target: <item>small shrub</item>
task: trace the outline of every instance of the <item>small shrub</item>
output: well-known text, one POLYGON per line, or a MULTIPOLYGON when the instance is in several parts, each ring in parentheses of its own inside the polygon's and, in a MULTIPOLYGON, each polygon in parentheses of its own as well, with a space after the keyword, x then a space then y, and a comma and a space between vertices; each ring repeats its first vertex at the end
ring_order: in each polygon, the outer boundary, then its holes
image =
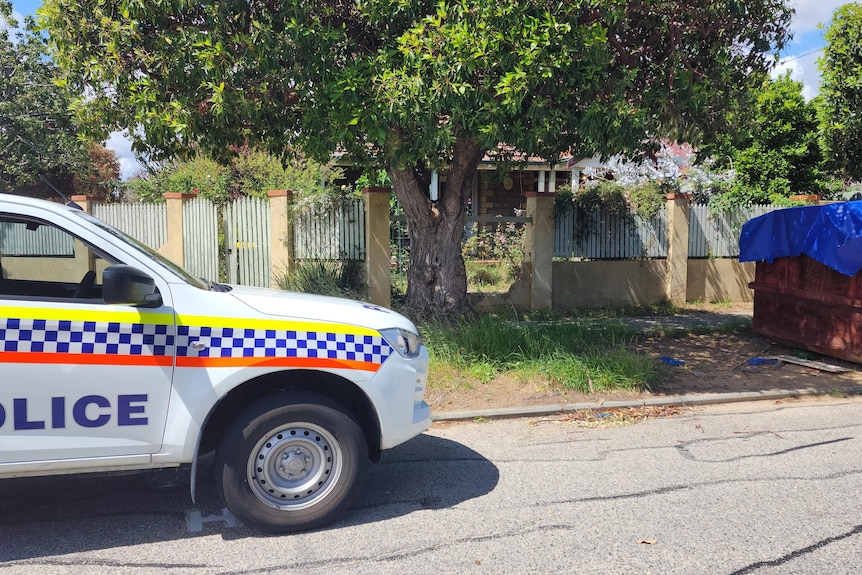
POLYGON ((297 263, 289 273, 282 272, 275 277, 280 288, 285 290, 329 296, 357 299, 364 299, 365 295, 362 288, 359 262, 352 260, 304 260, 297 263))
POLYGON ((468 286, 473 286, 481 288, 486 288, 497 287, 504 283, 507 279, 505 271, 501 265, 487 262, 467 261, 466 266, 468 286))
POLYGON ((468 266, 468 283, 474 283, 480 285, 493 285, 507 281, 511 282, 518 278, 524 256, 525 228, 512 222, 503 224, 498 224, 492 229, 481 227, 475 235, 469 238, 464 242, 463 255, 468 266), (471 265, 471 259, 499 262, 500 266, 489 265, 485 263, 477 265, 471 265), (494 267, 501 267, 496 271, 494 267), (473 273, 473 282, 470 281, 473 273))

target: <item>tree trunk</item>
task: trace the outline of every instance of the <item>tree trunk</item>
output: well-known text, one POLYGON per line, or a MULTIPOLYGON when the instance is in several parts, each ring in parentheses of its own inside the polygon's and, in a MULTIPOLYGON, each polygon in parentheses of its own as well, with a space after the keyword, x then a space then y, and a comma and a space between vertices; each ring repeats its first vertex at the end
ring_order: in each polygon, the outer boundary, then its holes
POLYGON ((447 188, 435 203, 430 200, 428 190, 429 174, 412 166, 388 169, 395 194, 405 211, 410 239, 410 253, 406 305, 412 313, 421 316, 435 316, 456 317, 461 314, 472 312, 467 295, 467 282, 465 265, 461 250, 466 208, 471 195, 473 179, 485 150, 479 148, 474 137, 461 136, 456 140, 453 150, 453 160, 448 169, 447 188))

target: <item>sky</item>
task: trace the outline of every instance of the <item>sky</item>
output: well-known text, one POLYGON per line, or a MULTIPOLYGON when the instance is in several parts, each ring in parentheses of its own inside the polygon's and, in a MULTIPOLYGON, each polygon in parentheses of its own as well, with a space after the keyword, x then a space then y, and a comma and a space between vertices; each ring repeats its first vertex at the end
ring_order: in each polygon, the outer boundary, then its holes
MULTIPOLYGON (((825 44, 822 25, 828 25, 834 10, 849 2, 846 0, 790 0, 797 10, 791 26, 794 38, 782 55, 782 60, 773 73, 774 77, 790 69, 792 78, 803 83, 803 95, 809 99, 817 95, 821 78, 816 63, 825 44)), ((113 133, 105 145, 115 152, 120 160, 121 172, 124 179, 133 175, 141 168, 131 150, 129 141, 120 133, 113 133)), ((24 16, 34 14, 41 4, 41 0, 13 0, 13 10, 19 22, 24 16)))

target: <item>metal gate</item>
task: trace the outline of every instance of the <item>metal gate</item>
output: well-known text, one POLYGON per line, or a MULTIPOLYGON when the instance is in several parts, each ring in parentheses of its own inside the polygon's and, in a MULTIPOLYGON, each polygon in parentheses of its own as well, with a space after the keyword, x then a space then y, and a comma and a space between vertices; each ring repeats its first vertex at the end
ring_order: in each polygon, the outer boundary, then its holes
POLYGON ((183 248, 184 268, 193 275, 208 280, 216 281, 223 279, 219 271, 219 251, 218 210, 216 204, 204 198, 196 198, 183 205, 183 248))
POLYGON ((268 199, 246 197, 240 198, 224 207, 224 233, 227 259, 227 283, 258 287, 270 287, 272 284, 270 232, 270 212, 268 199))

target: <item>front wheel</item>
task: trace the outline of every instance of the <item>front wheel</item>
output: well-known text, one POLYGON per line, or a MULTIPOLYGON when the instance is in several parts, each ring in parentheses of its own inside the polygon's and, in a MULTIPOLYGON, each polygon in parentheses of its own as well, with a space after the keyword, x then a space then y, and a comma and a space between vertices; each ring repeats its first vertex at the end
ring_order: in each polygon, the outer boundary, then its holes
POLYGON ((321 396, 310 394, 281 394, 255 403, 241 413, 228 428, 217 451, 216 472, 217 485, 230 511, 247 524, 266 532, 283 533, 313 529, 335 521, 347 508, 360 489, 368 459, 368 449, 363 432, 354 419, 336 404, 321 396))

